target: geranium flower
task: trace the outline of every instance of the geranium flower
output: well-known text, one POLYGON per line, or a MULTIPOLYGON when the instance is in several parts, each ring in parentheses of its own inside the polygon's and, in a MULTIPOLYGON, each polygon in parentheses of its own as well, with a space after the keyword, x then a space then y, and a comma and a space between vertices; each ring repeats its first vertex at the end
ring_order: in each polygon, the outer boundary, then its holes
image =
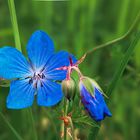
POLYGON ((94 120, 99 121, 103 120, 105 117, 106 116, 112 116, 112 115, 107 106, 104 100, 103 94, 100 88, 95 81, 91 80, 90 78, 84 77, 85 78, 87 79, 85 80, 90 80, 88 82, 84 84, 84 82, 83 84, 84 79, 81 80, 79 84, 81 100, 85 108, 89 114, 94 120))
MULTIPOLYGON (((0 49, 0 77, 5 79, 12 80, 10 86, 10 92, 7 98, 7 107, 13 109, 20 109, 28 107, 32 105, 35 95, 37 96, 37 101, 38 105, 43 106, 51 106, 56 104, 62 99, 63 95, 62 90, 61 92, 61 87, 57 82, 56 84, 56 80, 61 80, 65 79, 66 75, 66 71, 62 70, 58 71, 56 68, 69 65, 69 63, 68 59, 69 55, 67 52, 63 51, 57 52, 59 53, 54 53, 54 45, 52 41, 48 35, 45 32, 41 31, 36 31, 31 37, 27 45, 27 51, 29 59, 29 61, 23 56, 21 52, 14 48, 6 46, 0 49)), ((73 56, 73 61, 75 61, 73 56)))

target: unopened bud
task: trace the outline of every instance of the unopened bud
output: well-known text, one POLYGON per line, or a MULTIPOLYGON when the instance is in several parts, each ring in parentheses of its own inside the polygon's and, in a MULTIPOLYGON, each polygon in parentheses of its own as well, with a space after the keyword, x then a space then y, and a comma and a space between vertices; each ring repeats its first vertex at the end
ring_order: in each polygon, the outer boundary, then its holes
POLYGON ((100 87, 95 80, 92 79, 88 77, 85 76, 81 78, 80 81, 79 86, 81 87, 83 84, 84 86, 89 93, 93 96, 94 96, 94 87, 96 87, 100 90, 102 91, 100 87))
POLYGON ((71 78, 68 80, 67 79, 62 81, 62 90, 66 98, 70 101, 74 99, 76 90, 76 85, 75 81, 71 78))
POLYGON ((81 77, 79 85, 80 91, 81 100, 86 110, 89 114, 94 120, 99 121, 103 120, 105 117, 106 116, 112 116, 112 115, 106 104, 104 100, 103 93, 103 92, 97 83, 93 79, 86 77, 81 77))

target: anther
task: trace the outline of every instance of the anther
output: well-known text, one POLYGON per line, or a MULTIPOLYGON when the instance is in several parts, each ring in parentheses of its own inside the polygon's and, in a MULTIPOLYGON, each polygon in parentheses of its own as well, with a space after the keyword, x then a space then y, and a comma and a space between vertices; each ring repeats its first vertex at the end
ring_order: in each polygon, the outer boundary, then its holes
POLYGON ((44 79, 45 77, 45 76, 42 72, 42 77, 40 78, 44 79))
POLYGON ((29 84, 32 84, 33 83, 33 79, 32 78, 29 80, 29 84))

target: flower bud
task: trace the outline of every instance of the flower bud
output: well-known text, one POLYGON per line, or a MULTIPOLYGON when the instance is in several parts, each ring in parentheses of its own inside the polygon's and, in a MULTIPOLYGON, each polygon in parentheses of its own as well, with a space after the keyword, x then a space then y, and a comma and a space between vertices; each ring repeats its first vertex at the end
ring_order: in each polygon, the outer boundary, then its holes
POLYGON ((62 81, 62 90, 65 96, 69 101, 74 100, 76 89, 76 83, 75 82, 71 77, 68 81, 67 79, 62 81))
POLYGON ((86 77, 85 76, 81 78, 80 81, 79 86, 84 85, 84 86, 91 95, 94 96, 94 88, 97 87, 98 89, 102 91, 100 87, 95 80, 91 79, 92 78, 86 77))
POLYGON ((80 80, 79 86, 80 92, 81 100, 86 110, 89 114, 94 120, 99 121, 103 120, 105 117, 106 116, 112 116, 112 115, 107 106, 104 100, 103 93, 103 92, 97 83, 93 79, 86 77, 82 77, 80 80))

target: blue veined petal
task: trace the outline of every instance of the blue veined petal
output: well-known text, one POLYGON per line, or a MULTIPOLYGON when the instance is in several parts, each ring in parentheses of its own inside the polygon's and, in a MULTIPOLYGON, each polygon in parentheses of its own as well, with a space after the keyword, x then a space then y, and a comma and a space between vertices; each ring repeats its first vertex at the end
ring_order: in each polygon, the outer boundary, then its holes
POLYGON ((105 103, 102 92, 98 89, 95 87, 94 86, 94 91, 95 93, 94 94, 96 99, 101 103, 101 102, 105 103))
POLYGON ((54 46, 53 42, 49 36, 44 32, 39 30, 39 31, 34 32, 29 40, 28 45, 27 43, 27 48, 28 56, 31 62, 35 69, 36 67, 36 69, 41 68, 39 69, 43 68, 43 67, 46 63, 50 56, 53 54, 54 50, 54 46))
POLYGON ((11 82, 10 88, 10 92, 7 98, 7 107, 10 109, 20 109, 30 107, 33 103, 35 90, 31 84, 30 85, 28 79, 24 79, 26 80, 16 80, 11 82))
POLYGON ((103 107, 104 115, 105 116, 112 116, 112 115, 105 102, 104 99, 103 95, 99 89, 95 88, 95 96, 96 100, 99 100, 97 101, 101 104, 99 105, 103 107))
POLYGON ((62 99, 63 95, 61 88, 62 87, 58 84, 49 80, 48 80, 44 82, 43 82, 41 87, 38 88, 37 97, 37 101, 38 105, 43 106, 52 106, 56 104, 62 99))
POLYGON ((96 99, 92 98, 92 101, 90 103, 89 108, 91 116, 91 117, 97 121, 99 121, 103 120, 105 116, 104 115, 104 107, 101 103, 100 105, 100 101, 99 103, 96 99))
POLYGON ((22 54, 22 53, 17 50, 17 49, 10 47, 7 46, 0 49, 0 77, 7 79, 20 78, 25 76, 29 76, 31 72, 31 69, 29 64, 26 59, 22 54))
POLYGON ((68 71, 62 70, 54 70, 57 68, 64 66, 68 66, 70 65, 69 58, 70 56, 75 64, 76 60, 77 61, 76 59, 73 55, 68 53, 68 52, 64 51, 61 51, 57 53, 52 56, 46 65, 44 72, 45 70, 45 74, 48 79, 59 80, 64 80, 66 77, 66 72, 68 71))

